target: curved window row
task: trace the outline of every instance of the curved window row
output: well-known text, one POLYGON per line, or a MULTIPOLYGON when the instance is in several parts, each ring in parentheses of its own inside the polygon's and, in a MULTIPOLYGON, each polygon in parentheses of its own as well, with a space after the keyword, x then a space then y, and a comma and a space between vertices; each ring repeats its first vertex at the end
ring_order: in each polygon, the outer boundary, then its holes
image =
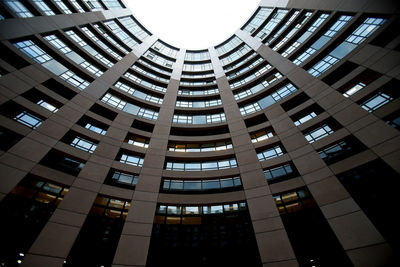
POLYGON ((217 179, 207 180, 208 179, 202 180, 191 180, 163 179, 161 190, 161 192, 168 193, 168 192, 175 193, 201 193, 220 192, 224 192, 238 190, 242 189, 242 185, 240 177, 232 177, 230 178, 217 179))
POLYGON ((50 16, 55 15, 54 11, 42 0, 33 0, 33 2, 46 16, 50 16))
POLYGON ((225 122, 226 118, 224 113, 218 113, 218 114, 198 115, 196 115, 174 114, 173 119, 173 123, 182 124, 211 124, 225 122))
POLYGON ((158 112, 141 107, 138 106, 127 102, 117 97, 110 94, 111 93, 106 93, 101 100, 103 102, 115 108, 126 112, 136 116, 151 120, 157 120, 158 116, 158 112))
POLYGON ((43 50, 31 40, 19 41, 13 45, 23 52, 31 58, 42 65, 42 66, 70 84, 76 87, 81 90, 85 89, 90 83, 90 82, 82 78, 53 58, 46 52, 43 50))
POLYGON ((180 85, 187 86, 197 86, 212 85, 216 84, 216 80, 214 78, 213 80, 199 81, 188 81, 180 80, 180 85))
POLYGON ((84 13, 85 11, 82 7, 80 3, 78 2, 76 1, 78 0, 69 0, 69 2, 71 2, 75 9, 80 13, 84 13))
POLYGON ((273 8, 267 8, 263 7, 256 11, 256 12, 255 16, 247 23, 243 29, 245 31, 252 33, 256 30, 258 29, 258 28, 272 12, 273 10, 273 8))
POLYGON ((209 62, 205 62, 207 63, 199 63, 195 64, 185 63, 183 65, 183 70, 186 71, 203 71, 212 70, 212 64, 209 62))
POLYGON ((178 95, 189 96, 194 96, 209 95, 218 94, 219 92, 218 88, 212 88, 214 89, 202 90, 198 90, 180 89, 178 91, 178 95))
POLYGON ((116 171, 111 171, 111 174, 109 178, 108 178, 106 182, 111 184, 118 185, 122 186, 135 187, 138 182, 138 175, 136 175, 119 171, 115 170, 116 171))
POLYGON ((152 95, 147 94, 139 90, 135 89, 124 83, 118 81, 114 86, 127 93, 133 96, 146 101, 158 104, 162 104, 163 103, 163 99, 152 95))
POLYGON ((285 164, 283 165, 264 170, 264 174, 266 179, 269 184, 271 184, 279 182, 286 180, 288 180, 298 175, 298 172, 290 165, 292 164, 285 164))
POLYGON ((145 70, 139 66, 135 64, 131 66, 131 68, 140 73, 157 80, 161 81, 165 83, 168 83, 169 81, 169 79, 162 77, 152 73, 145 70))
MULTIPOLYGON (((279 36, 280 36, 283 31, 288 27, 297 16, 297 15, 301 12, 297 10, 295 11, 294 11, 282 26, 276 31, 274 35, 270 36, 263 41, 263 42, 265 45, 269 45, 272 42, 279 36)), ((256 37, 260 39, 262 39, 262 37, 260 37, 257 35, 256 37)))
POLYGON ((17 16, 21 18, 34 17, 34 15, 27 9, 25 5, 23 5, 20 1, 16 0, 3 0, 4 4, 8 6, 17 16))
MULTIPOLYGON (((202 215, 213 214, 217 214, 228 213, 243 210, 247 210, 247 206, 245 202, 241 202, 239 203, 220 204, 216 205, 208 205, 198 206, 194 205, 190 206, 184 206, 158 205, 156 211, 156 215, 197 215, 204 214, 202 215)), ((159 221, 159 216, 156 216, 155 223, 165 223, 159 221)), ((178 218, 178 222, 174 223, 180 223, 178 218)), ((181 223, 185 223, 184 221, 181 223)))
POLYGON ((220 58, 220 60, 223 66, 228 64, 234 61, 251 51, 253 50, 246 44, 242 44, 240 47, 233 52, 220 58))
POLYGON ((148 59, 155 63, 165 67, 172 68, 174 61, 168 59, 161 56, 150 50, 149 50, 145 52, 143 56, 148 59))
POLYGON ((119 60, 123 59, 122 58, 116 51, 111 48, 97 37, 88 27, 84 26, 85 27, 81 27, 82 31, 93 41, 102 48, 110 55, 119 60))
POLYGON ((274 29, 281 21, 286 15, 289 11, 285 9, 278 9, 270 16, 269 16, 267 24, 259 31, 256 35, 257 38, 262 39, 269 35, 274 29))
POLYGON ((281 145, 276 145, 276 146, 269 148, 261 152, 257 153, 257 158, 258 156, 259 161, 262 161, 277 157, 283 155, 283 149, 279 146, 281 145))
POLYGON ((286 49, 282 54, 283 57, 287 57, 290 54, 296 49, 312 35, 312 33, 316 31, 328 17, 330 15, 326 13, 324 13, 319 16, 319 18, 307 29, 308 30, 304 33, 286 49))
POLYGON ((277 90, 271 94, 267 96, 256 102, 240 107, 240 111, 243 116, 245 116, 256 112, 260 110, 264 109, 273 104, 288 96, 294 92, 298 90, 295 86, 290 83, 286 85, 277 90))
POLYGON ((290 32, 283 37, 272 49, 275 51, 277 50, 287 42, 291 37, 297 33, 302 26, 306 23, 311 16, 312 14, 312 12, 306 12, 306 13, 302 15, 297 19, 296 24, 290 31, 290 32))
POLYGON ((122 163, 135 166, 142 167, 144 160, 144 158, 140 156, 132 154, 126 151, 125 151, 118 153, 121 154, 117 156, 117 159, 122 163))
POLYGON ((240 44, 242 43, 242 41, 239 37, 235 36, 234 36, 224 43, 220 45, 215 47, 216 51, 218 56, 220 56, 227 53, 235 48, 240 44))
MULTIPOLYGON (((264 66, 257 70, 252 72, 253 73, 240 80, 234 82, 230 84, 231 89, 233 89, 241 86, 257 78, 267 71, 272 68, 272 66, 268 64, 264 66)), ((268 77, 267 80, 263 83, 264 87, 268 86, 271 82, 268 82, 268 77), (264 84, 267 83, 268 85, 264 84)), ((280 78, 283 77, 279 74, 281 73, 276 73, 275 76, 280 75, 279 79, 280 78)))
MULTIPOLYGON (((144 28, 140 26, 132 16, 128 16, 126 17, 118 18, 119 22, 131 33, 137 38, 142 41, 143 41, 149 37, 150 35, 144 28)), ((117 2, 119 1, 114 1, 117 2)))
POLYGON ((337 20, 326 32, 309 47, 306 51, 301 54, 295 59, 293 61, 294 64, 299 65, 305 61, 312 55, 319 50, 335 36, 342 28, 346 26, 349 21, 353 18, 353 16, 345 15, 341 15, 337 20))
POLYGON ((108 8, 106 9, 122 8, 126 8, 119 2, 121 1, 115 0, 102 0, 103 4, 108 8))
POLYGON ((176 58, 177 54, 179 50, 166 45, 162 42, 159 40, 153 44, 151 48, 154 50, 159 52, 166 56, 174 58, 176 58))
POLYGON ((370 18, 365 19, 363 23, 355 30, 340 44, 330 51, 328 55, 326 56, 320 61, 312 66, 308 71, 312 76, 317 77, 329 69, 352 51, 365 40, 385 23, 387 19, 372 17, 368 17, 370 18))
POLYGON ((172 71, 171 69, 170 71, 162 69, 149 63, 141 58, 140 58, 136 61, 156 71, 170 76, 172 71))
POLYGON ((200 143, 195 144, 195 143, 191 144, 173 143, 169 143, 168 146, 168 151, 183 152, 202 152, 219 151, 223 150, 232 149, 232 145, 231 141, 220 141, 222 142, 198 144, 200 143))
POLYGON ((65 4, 62 0, 53 0, 53 1, 59 8, 64 14, 71 14, 72 12, 65 4))
POLYGON ((196 108, 200 108, 218 106, 222 104, 222 103, 221 99, 211 99, 213 100, 199 101, 179 101, 181 100, 176 101, 176 107, 196 108))
POLYGON ((192 51, 186 50, 185 56, 185 60, 190 61, 202 61, 209 60, 210 58, 210 56, 208 50, 202 51, 192 51))
POLYGON ((166 92, 166 88, 149 82, 138 77, 132 73, 128 71, 124 73, 124 76, 135 82, 144 86, 152 89, 158 91, 165 93, 166 92))
POLYGON ((106 29, 101 25, 98 23, 96 23, 92 25, 99 31, 102 36, 106 38, 106 39, 120 50, 127 54, 129 53, 129 51, 119 44, 113 37, 108 34, 106 29))
POLYGON ((230 64, 223 67, 223 68, 225 71, 226 72, 232 71, 232 70, 237 68, 245 64, 251 60, 253 60, 258 54, 255 52, 253 52, 244 57, 239 61, 233 64, 230 64))
POLYGON ((231 158, 233 159, 226 159, 214 161, 192 162, 175 162, 167 161, 165 167, 166 170, 179 171, 204 171, 219 170, 231 168, 235 168, 237 167, 237 163, 235 158, 231 158))
POLYGON ((109 67, 111 67, 115 64, 113 63, 105 57, 99 52, 91 46, 86 43, 74 30, 69 30, 65 32, 73 41, 79 45, 90 54, 101 62, 108 66, 109 67))
MULTIPOLYGON (((234 96, 235 100, 239 100, 243 98, 245 98, 251 95, 255 94, 260 91, 261 91, 270 85, 283 77, 279 72, 276 72, 266 77, 268 78, 265 79, 265 80, 249 89, 235 93, 234 96)), ((269 65, 265 66, 268 67, 269 65)))
POLYGON ((69 47, 55 35, 47 35, 49 36, 44 36, 44 39, 48 41, 54 48, 63 54, 84 69, 97 76, 98 77, 102 75, 104 73, 99 68, 90 63, 69 47))
POLYGON ((214 72, 200 73, 194 72, 196 73, 188 73, 183 72, 181 76, 183 78, 207 78, 211 77, 215 78, 214 72))
POLYGON ((258 131, 254 133, 250 134, 251 141, 252 143, 256 143, 261 141, 266 140, 276 135, 276 133, 271 129, 267 129, 259 131, 258 131))
POLYGON ((258 57, 257 59, 250 64, 245 67, 244 67, 239 70, 230 72, 226 75, 227 79, 231 79, 236 77, 247 71, 251 69, 259 64, 265 60, 261 57, 258 57))
POLYGON ((103 22, 106 27, 108 27, 114 35, 118 37, 123 43, 132 49, 134 47, 139 44, 136 40, 131 37, 128 33, 117 24, 115 20, 111 20, 109 21, 105 21, 103 22))
POLYGON ((128 133, 124 141, 125 142, 129 144, 131 144, 135 146, 146 148, 148 148, 150 140, 150 139, 143 137, 138 136, 131 133, 128 133))

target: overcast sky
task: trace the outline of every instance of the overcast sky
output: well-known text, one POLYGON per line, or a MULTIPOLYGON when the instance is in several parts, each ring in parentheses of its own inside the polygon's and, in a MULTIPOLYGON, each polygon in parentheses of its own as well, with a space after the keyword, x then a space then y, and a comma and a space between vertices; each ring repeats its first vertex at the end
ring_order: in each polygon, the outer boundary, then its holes
POLYGON ((218 44, 230 37, 236 30, 242 26, 256 9, 260 0, 124 0, 124 2, 131 10, 136 19, 151 32, 167 43, 177 47, 189 49, 204 49, 218 44))

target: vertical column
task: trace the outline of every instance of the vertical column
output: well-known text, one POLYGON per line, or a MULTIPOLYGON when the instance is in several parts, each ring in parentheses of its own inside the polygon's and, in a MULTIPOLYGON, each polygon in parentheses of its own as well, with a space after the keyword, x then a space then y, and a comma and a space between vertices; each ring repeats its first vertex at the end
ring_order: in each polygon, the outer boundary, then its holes
POLYGON ((157 202, 162 173, 164 168, 164 162, 167 149, 168 141, 174 110, 181 73, 184 60, 185 50, 181 49, 177 55, 177 60, 173 68, 173 72, 160 110, 158 119, 156 122, 143 164, 132 200, 132 207, 127 217, 114 259, 114 266, 145 266, 151 237, 151 234, 157 202))
POLYGON ((241 114, 219 60, 214 48, 210 48, 209 50, 214 70, 216 74, 217 82, 227 121, 231 136, 232 142, 240 172, 248 206, 254 229, 262 262, 266 266, 297 266, 297 262, 286 232, 277 209, 269 187, 267 183, 260 163, 241 114))
MULTIPOLYGON (((103 189, 103 182, 118 152, 124 138, 132 122, 131 116, 120 113, 112 123, 106 135, 102 137, 94 153, 90 155, 84 152, 76 151, 69 146, 59 141, 65 134, 118 79, 137 59, 140 54, 130 53, 94 81, 83 91, 78 94, 38 128, 38 132, 33 130, 32 135, 43 134, 47 137, 42 140, 52 140, 52 146, 66 152, 71 149, 71 154, 77 154, 87 161, 84 167, 72 184, 69 191, 37 238, 23 261, 23 266, 61 266, 68 254, 89 212, 98 193, 107 189, 103 189)), ((115 188, 113 195, 128 199, 132 198, 132 192, 128 190, 115 188)), ((152 43, 142 43, 138 51, 145 51, 152 43)), ((36 160, 39 161, 46 153, 42 153, 41 157, 36 160)))
MULTIPOLYGON (((302 178, 315 199, 339 241, 352 261, 356 266, 375 265, 385 265, 389 259, 391 254, 391 249, 382 236, 338 180, 332 171, 319 156, 311 144, 306 141, 301 131, 295 126, 290 118, 280 105, 275 105, 265 111, 274 128, 292 159, 302 178)), ((366 127, 364 131, 375 131, 375 125, 369 125, 372 120, 382 131, 383 138, 378 136, 378 140, 387 138, 392 135, 394 130, 363 110, 356 104, 345 98, 339 93, 318 79, 313 77, 303 69, 298 67, 290 61, 268 47, 260 45, 257 52, 274 66, 294 84, 303 91, 324 109, 330 115, 345 127, 343 130, 352 133, 365 143, 368 138, 357 133, 360 128, 366 127)), ((255 39, 245 32, 238 34, 245 40, 251 40, 249 44, 254 43, 255 39)))

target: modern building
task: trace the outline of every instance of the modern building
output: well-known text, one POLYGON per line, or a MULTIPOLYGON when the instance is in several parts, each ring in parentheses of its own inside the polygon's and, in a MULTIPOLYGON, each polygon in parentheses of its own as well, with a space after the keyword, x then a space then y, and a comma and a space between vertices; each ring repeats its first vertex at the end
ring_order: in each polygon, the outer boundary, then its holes
POLYGON ((0 156, 1 266, 55 267, 70 266, 176 266, 389 266, 398 263, 400 221, 396 211, 400 165, 400 67, 399 2, 387 0, 345 1, 341 0, 289 1, 263 0, 248 21, 222 44, 196 51, 178 48, 164 42, 138 22, 120 0, 2 0, 0 4, 0 156))

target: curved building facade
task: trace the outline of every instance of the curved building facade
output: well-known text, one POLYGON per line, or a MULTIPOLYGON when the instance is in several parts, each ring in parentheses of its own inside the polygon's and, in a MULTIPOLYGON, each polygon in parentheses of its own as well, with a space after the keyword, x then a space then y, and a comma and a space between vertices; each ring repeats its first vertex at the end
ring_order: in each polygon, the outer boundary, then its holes
POLYGON ((262 1, 250 19, 228 39, 217 46, 197 51, 174 47, 160 40, 133 17, 121 0, 3 0, 0 4, 0 128, 1 266, 235 266, 388 266, 397 262, 399 233, 395 201, 400 169, 400 106, 399 101, 400 69, 399 4, 395 1, 299 1, 262 1))

